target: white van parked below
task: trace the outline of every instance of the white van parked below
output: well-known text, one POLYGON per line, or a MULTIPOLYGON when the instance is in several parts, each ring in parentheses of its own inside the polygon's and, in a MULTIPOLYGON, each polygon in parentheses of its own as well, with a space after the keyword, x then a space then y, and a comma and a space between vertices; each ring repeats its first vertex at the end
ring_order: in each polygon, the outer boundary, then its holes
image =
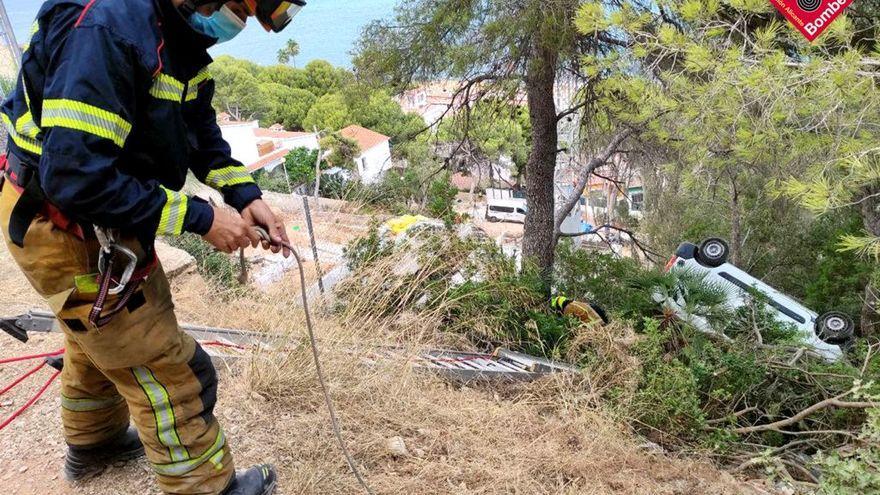
POLYGON ((525 218, 527 210, 526 200, 522 199, 488 199, 485 219, 491 222, 498 222, 525 223, 525 218))

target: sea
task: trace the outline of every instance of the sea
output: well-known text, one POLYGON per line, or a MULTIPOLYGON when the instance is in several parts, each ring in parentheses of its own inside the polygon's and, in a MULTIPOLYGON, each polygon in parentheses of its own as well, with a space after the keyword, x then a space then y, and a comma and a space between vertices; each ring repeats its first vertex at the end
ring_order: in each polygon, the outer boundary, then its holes
MULTIPOLYGON (((391 18, 400 0, 307 0, 307 5, 288 28, 280 34, 268 33, 252 18, 246 29, 234 41, 214 47, 210 52, 214 57, 225 54, 247 59, 263 65, 277 64, 277 52, 291 38, 299 43, 301 52, 294 62, 300 67, 312 60, 323 59, 337 66, 351 67, 351 53, 365 26, 373 20, 391 18)), ((25 44, 29 35, 30 28, 42 2, 38 0, 3 0, 19 44, 25 44)))

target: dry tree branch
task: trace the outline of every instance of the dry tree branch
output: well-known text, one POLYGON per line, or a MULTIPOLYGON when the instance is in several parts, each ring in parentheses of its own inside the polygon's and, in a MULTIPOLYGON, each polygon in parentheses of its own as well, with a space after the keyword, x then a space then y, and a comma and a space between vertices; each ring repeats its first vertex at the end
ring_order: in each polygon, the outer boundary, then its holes
POLYGON ((865 409, 880 406, 878 403, 861 401, 857 402, 844 401, 840 399, 854 392, 851 390, 834 397, 823 400, 805 409, 791 417, 786 419, 767 424, 737 428, 731 431, 740 434, 747 434, 768 431, 781 431, 780 429, 784 427, 793 425, 814 413, 830 407, 857 409, 865 409))
POLYGON ((613 156, 617 149, 634 131, 631 129, 624 129, 616 134, 602 151, 594 156, 590 160, 581 171, 579 179, 572 192, 571 197, 567 198, 561 208, 556 212, 555 227, 555 232, 557 241, 561 234, 560 230, 564 220, 576 205, 584 191, 594 170, 603 165, 613 156))
POLYGON ((614 230, 621 233, 628 235, 633 243, 643 254, 649 261, 657 262, 663 258, 660 254, 652 250, 639 241, 634 232, 624 228, 615 226, 608 224, 594 228, 591 232, 568 233, 558 233, 559 238, 571 238, 594 234, 600 235, 605 242, 614 251, 609 241, 601 236, 600 231, 604 229, 614 230))

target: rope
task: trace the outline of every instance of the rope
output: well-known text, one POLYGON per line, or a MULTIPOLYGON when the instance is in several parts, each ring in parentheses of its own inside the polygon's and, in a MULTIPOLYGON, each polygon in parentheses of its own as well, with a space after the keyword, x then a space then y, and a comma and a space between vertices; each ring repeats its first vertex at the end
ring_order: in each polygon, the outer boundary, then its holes
POLYGON ((203 341, 199 342, 202 346, 217 347, 231 348, 239 350, 247 350, 248 348, 240 345, 228 343, 217 341, 203 341))
POLYGON ((330 394, 325 375, 320 359, 317 340, 314 330, 308 302, 304 265, 296 249, 288 242, 275 243, 263 228, 255 229, 262 239, 270 243, 289 249, 293 255, 298 265, 302 299, 313 358, 323 394, 325 403, 330 415, 332 429, 339 445, 352 472, 359 484, 367 494, 374 495, 373 491, 363 477, 343 438, 335 407, 330 394))
POLYGON ((53 375, 49 378, 37 393, 23 406, 14 413, 2 423, 0 423, 0 430, 2 430, 14 420, 32 406, 46 391, 60 374, 60 371, 55 371, 53 375))
POLYGON ((4 394, 29 377, 37 372, 44 367, 47 363, 44 361, 21 376, 15 380, 10 384, 6 387, 0 390, 0 395, 4 394))
POLYGON ((11 358, 0 360, 0 364, 5 364, 37 359, 45 358, 50 357, 54 357, 60 355, 64 353, 64 349, 60 349, 60 350, 48 353, 40 354, 11 358))

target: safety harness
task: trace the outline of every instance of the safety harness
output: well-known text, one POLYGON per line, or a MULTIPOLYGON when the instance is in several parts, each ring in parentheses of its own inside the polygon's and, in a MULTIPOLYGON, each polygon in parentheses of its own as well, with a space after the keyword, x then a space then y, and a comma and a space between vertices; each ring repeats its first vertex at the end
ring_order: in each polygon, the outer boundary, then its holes
MULTIPOLYGON (((42 215, 48 219, 58 228, 73 235, 80 240, 85 240, 85 233, 81 226, 65 215, 47 199, 39 182, 39 178, 35 167, 28 166, 12 153, 0 157, 0 171, 14 189, 20 194, 20 198, 13 209, 9 224, 9 240, 19 247, 24 247, 24 238, 30 226, 38 215, 42 215)), ((0 178, 0 186, 4 182, 0 178)))
MULTIPOLYGON (((93 226, 94 234, 101 246, 99 254, 98 273, 95 279, 97 290, 97 296, 89 316, 89 322, 93 328, 98 329, 106 325, 122 311, 128 307, 130 301, 141 285, 153 271, 158 264, 158 259, 151 249, 150 260, 145 266, 138 268, 139 259, 135 253, 117 242, 118 232, 93 226), (125 265, 120 276, 114 276, 119 257, 125 260, 125 265), (111 296, 120 296, 113 308, 105 312, 105 307, 111 296)), ((13 154, 0 155, 0 187, 4 186, 4 179, 19 193, 20 197, 13 209, 9 223, 9 239, 20 248, 24 248, 24 240, 30 226, 38 215, 44 216, 57 228, 72 235, 81 241, 85 241, 87 230, 64 214, 48 200, 39 182, 39 178, 35 167, 27 166, 13 154)))

